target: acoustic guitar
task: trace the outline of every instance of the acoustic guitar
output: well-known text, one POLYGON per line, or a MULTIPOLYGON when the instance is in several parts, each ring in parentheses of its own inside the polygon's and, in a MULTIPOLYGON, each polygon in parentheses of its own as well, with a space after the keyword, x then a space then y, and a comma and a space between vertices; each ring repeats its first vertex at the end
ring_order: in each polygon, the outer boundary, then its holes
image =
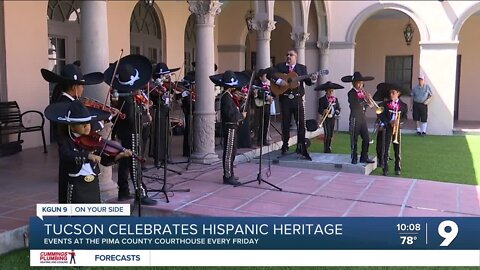
POLYGON ((274 83, 271 84, 271 91, 276 95, 280 95, 284 93, 290 89, 295 89, 300 86, 300 81, 310 78, 313 74, 317 73, 319 77, 320 76, 324 76, 329 74, 329 70, 324 69, 326 70, 320 70, 317 72, 306 75, 299 76, 296 72, 293 71, 287 74, 281 73, 275 73, 275 76, 282 79, 288 83, 288 85, 282 86, 278 85, 274 83))

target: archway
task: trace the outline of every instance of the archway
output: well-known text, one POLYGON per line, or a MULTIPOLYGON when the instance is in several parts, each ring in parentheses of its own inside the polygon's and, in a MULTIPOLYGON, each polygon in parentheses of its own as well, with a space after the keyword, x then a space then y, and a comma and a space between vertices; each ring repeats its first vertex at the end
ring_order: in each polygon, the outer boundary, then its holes
POLYGON ((480 6, 479 4, 477 11, 469 16, 464 22, 460 29, 458 36, 459 41, 457 61, 457 80, 455 98, 455 120, 459 120, 459 122, 472 121, 479 121, 478 117, 477 108, 480 101, 480 92, 477 91, 478 85, 477 71, 480 69, 480 54, 478 54, 478 48, 479 44, 478 37, 480 33, 480 6))
POLYGON ((139 1, 135 6, 131 16, 130 27, 130 54, 140 54, 146 56, 154 64, 163 61, 164 56, 164 32, 162 28, 163 22, 161 18, 161 13, 156 4, 152 6, 145 4, 144 1, 139 1))
POLYGON ((194 70, 192 63, 195 62, 195 52, 196 42, 195 19, 195 15, 191 14, 188 19, 185 27, 184 46, 184 59, 185 73, 183 74, 187 74, 190 71, 194 70))
MULTIPOLYGON (((384 9, 373 14, 362 23, 355 37, 355 47, 354 70, 359 71, 363 74, 375 77, 375 80, 365 83, 365 90, 372 95, 376 90, 376 85, 385 81, 393 82, 401 85, 405 88, 410 89, 417 84, 417 79, 419 74, 420 48, 419 43, 420 39, 419 30, 414 21, 406 14, 394 9, 384 9), (404 37, 404 30, 407 24, 411 25, 414 31, 413 38, 410 45, 407 44, 404 37)), ((374 110, 368 110, 366 115, 370 118, 376 118, 374 110)), ((407 104, 411 104, 410 97, 402 97, 407 104)))

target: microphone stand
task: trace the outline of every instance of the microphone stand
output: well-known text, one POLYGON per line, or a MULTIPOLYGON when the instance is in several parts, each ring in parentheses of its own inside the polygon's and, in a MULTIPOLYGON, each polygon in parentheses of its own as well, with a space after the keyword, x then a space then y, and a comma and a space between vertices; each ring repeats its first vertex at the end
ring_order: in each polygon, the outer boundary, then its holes
POLYGON ((264 91, 262 94, 262 106, 261 127, 261 143, 260 152, 259 167, 257 177, 256 179, 245 182, 235 186, 240 186, 259 181, 258 182, 259 185, 263 182, 280 191, 283 189, 263 179, 262 174, 262 166, 264 139, 263 141, 264 135, 263 137, 264 129, 265 103, 266 95, 264 91))
POLYGON ((189 98, 189 114, 188 119, 189 123, 188 132, 188 138, 187 138, 189 145, 189 154, 186 169, 187 171, 192 161, 191 157, 193 150, 193 84, 189 82, 190 93, 189 98))
MULTIPOLYGON (((168 192, 190 192, 190 189, 170 190, 167 183, 167 171, 171 171, 181 175, 181 173, 174 170, 168 168, 169 141, 170 125, 170 116, 169 109, 170 96, 165 99, 166 115, 166 123, 164 129, 164 150, 163 173, 163 185, 161 189, 150 189, 146 192, 159 192, 164 194, 167 203, 170 203, 168 192)), ((159 122, 161 99, 162 97, 159 95, 158 99, 155 126, 155 133, 159 134, 159 122)), ((158 135, 157 136, 155 164, 155 168, 159 168, 163 166, 158 166, 159 155, 158 152, 159 140, 158 135)), ((148 177, 146 176, 144 177, 157 179, 153 177, 148 177)), ((170 93, 167 94, 170 95, 170 93)))

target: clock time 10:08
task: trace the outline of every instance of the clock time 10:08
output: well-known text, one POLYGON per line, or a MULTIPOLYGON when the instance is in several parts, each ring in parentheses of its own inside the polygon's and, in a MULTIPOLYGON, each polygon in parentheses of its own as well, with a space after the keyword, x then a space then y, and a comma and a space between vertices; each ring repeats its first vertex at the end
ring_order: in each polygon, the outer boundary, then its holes
POLYGON ((408 231, 412 232, 416 232, 421 231, 421 224, 417 223, 405 224, 406 223, 401 223, 396 225, 397 227, 397 231, 404 232, 408 232, 408 231))

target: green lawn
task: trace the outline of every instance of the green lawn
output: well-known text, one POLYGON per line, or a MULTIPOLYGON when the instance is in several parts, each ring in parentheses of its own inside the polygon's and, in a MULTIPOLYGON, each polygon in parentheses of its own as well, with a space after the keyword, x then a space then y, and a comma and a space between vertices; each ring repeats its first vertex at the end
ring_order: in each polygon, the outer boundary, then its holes
MULTIPOLYGON (((402 135, 402 177, 410 178, 423 179, 475 185, 480 185, 480 136, 431 136, 422 137, 408 134, 409 135, 402 135)), ((349 134, 341 132, 336 134, 332 145, 333 153, 341 153, 350 154, 350 141, 349 134)), ((308 152, 323 152, 323 142, 318 137, 313 139, 308 152)), ((376 156, 375 146, 376 142, 370 145, 369 152, 370 156, 376 156)), ((375 175, 381 175, 382 169, 378 168, 372 173, 375 175)), ((390 173, 393 177, 393 161, 390 161, 390 173)), ((358 148, 361 149, 361 140, 359 137, 358 148)), ((393 149, 391 149, 391 155, 393 158, 393 149)))
MULTIPOLYGON (((29 269, 29 250, 23 249, 0 256, 0 269, 16 270, 19 269, 29 269)), ((229 269, 237 269, 262 270, 278 269, 287 270, 299 269, 308 270, 324 269, 365 270, 399 269, 410 269, 429 270, 434 268, 428 267, 229 267, 229 269)), ((102 269, 144 269, 148 270, 152 269, 172 269, 172 267, 73 267, 73 269, 89 269, 93 270, 102 269)), ((446 270, 463 269, 478 269, 478 267, 435 267, 434 269, 446 270)), ((214 267, 174 267, 175 269, 181 270, 202 269, 211 269, 214 267)), ((72 269, 71 267, 56 267, 52 269, 72 269)), ((222 269, 228 267, 215 267, 215 269, 222 269)), ((47 269, 46 267, 41 269, 47 269)))

